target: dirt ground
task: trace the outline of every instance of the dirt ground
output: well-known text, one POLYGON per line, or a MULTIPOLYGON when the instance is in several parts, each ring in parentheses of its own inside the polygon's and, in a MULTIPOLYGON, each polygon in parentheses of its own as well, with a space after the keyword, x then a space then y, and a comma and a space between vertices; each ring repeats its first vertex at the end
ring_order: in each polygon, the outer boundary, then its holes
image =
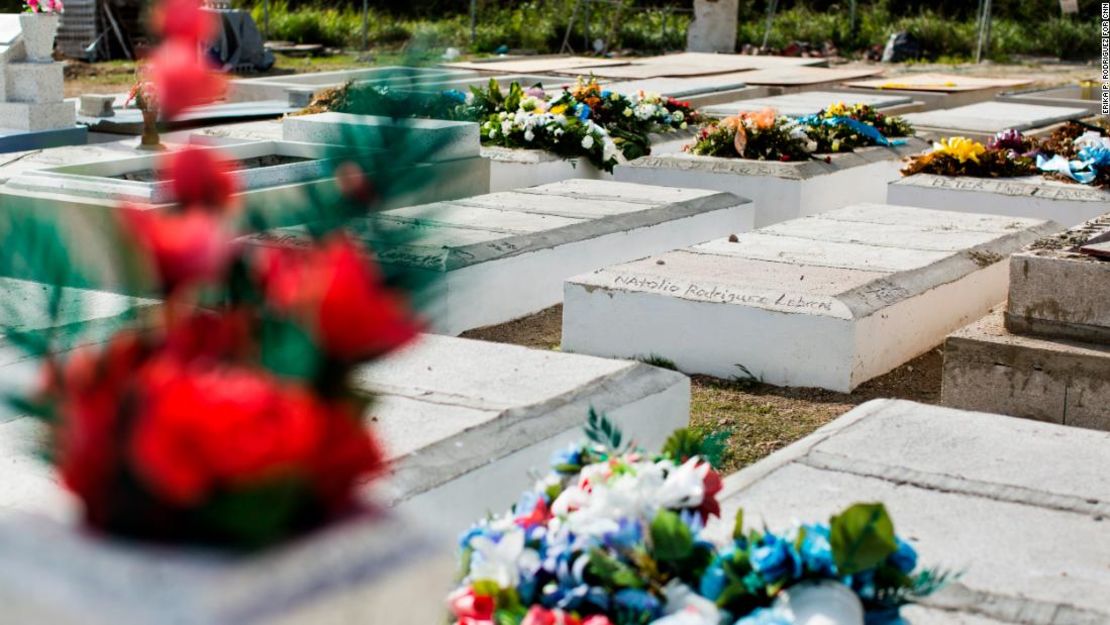
MULTIPOLYGON (((881 398, 907 399, 924 403, 937 403, 940 397, 942 354, 938 347, 886 375, 866 383, 849 395, 813 388, 781 388, 744 380, 723 380, 706 376, 693 376, 692 384, 691 426, 714 431, 727 430, 732 433, 725 469, 731 472, 750 464, 799 439, 858 405, 872 399, 881 398)), ((562 306, 557 306, 520 320, 467 332, 464 337, 525 346, 538 349, 557 349, 561 341, 562 306)))

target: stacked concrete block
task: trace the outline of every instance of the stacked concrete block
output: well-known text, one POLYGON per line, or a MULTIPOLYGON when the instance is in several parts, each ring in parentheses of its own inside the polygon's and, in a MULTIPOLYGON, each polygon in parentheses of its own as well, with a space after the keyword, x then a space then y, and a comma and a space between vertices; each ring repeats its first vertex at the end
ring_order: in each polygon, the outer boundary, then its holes
POLYGON ((946 348, 942 401, 948 405, 1101 430, 1110 430, 1110 261, 1100 251, 1110 239, 1110 216, 1104 216, 1079 227, 1040 241, 1023 252, 1012 256, 1008 307, 950 336, 946 348))

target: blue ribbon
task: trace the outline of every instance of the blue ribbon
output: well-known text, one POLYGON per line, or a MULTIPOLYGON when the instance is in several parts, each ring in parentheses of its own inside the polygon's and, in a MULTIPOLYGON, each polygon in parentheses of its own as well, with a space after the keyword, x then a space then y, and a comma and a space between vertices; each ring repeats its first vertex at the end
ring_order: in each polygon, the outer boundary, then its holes
POLYGON ((1089 184, 1093 182, 1101 169, 1110 168, 1110 148, 1102 147, 1088 147, 1080 150, 1076 160, 1069 161, 1061 155, 1056 155, 1049 159, 1041 155, 1037 155, 1037 166, 1041 171, 1060 173, 1082 184, 1089 184))
POLYGON ((902 139, 891 140, 882 135, 874 126, 859 121, 849 117, 841 116, 823 119, 816 115, 810 115, 800 119, 799 123, 810 126, 826 125, 832 127, 845 126, 857 133, 866 137, 879 146, 891 147, 903 145, 907 142, 902 139))

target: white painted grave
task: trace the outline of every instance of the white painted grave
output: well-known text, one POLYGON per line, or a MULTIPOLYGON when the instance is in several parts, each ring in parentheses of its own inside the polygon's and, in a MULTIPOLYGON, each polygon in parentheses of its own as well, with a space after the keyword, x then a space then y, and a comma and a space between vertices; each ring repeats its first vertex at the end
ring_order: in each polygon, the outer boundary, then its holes
POLYGON ((768 108, 773 109, 783 115, 798 117, 815 114, 832 105, 842 102, 846 104, 860 103, 869 105, 885 113, 896 114, 913 108, 913 100, 907 96, 894 94, 863 94, 849 97, 840 92, 824 91, 808 91, 761 98, 745 99, 706 107, 701 111, 708 116, 721 118, 733 116, 745 111, 758 111, 768 108))
MULTIPOLYGON (((449 335, 515 319, 559 303, 562 299, 562 281, 585 271, 708 240, 722 232, 742 232, 752 228, 753 210, 749 201, 726 193, 587 180, 570 180, 550 185, 387 211, 379 216, 390 227, 419 230, 421 244, 393 250, 382 260, 412 265, 443 275, 431 324, 435 331, 449 335)), ((250 242, 263 245, 295 245, 305 236, 301 228, 285 228, 253 235, 250 242)))
POLYGON ((1098 84, 1093 81, 1089 84, 1075 84, 1046 88, 1009 92, 998 95, 996 99, 1003 102, 1007 102, 1053 106, 1086 108, 1091 115, 1101 112, 1101 90, 1098 84))
POLYGON ((979 140, 987 140, 1003 130, 1014 129, 1030 134, 1042 134, 1052 125, 1067 121, 1080 119, 1089 115, 1087 108, 1075 107, 1061 107, 990 101, 947 109, 908 114, 904 118, 920 131, 932 136, 941 137, 956 135, 966 136, 979 140))
POLYGON ((909 137, 904 145, 893 147, 865 147, 850 153, 829 155, 827 163, 821 155, 808 161, 790 162, 764 161, 703 156, 680 152, 646 156, 615 167, 614 180, 687 188, 713 189, 752 199, 756 209, 755 226, 761 227, 842 207, 857 202, 883 202, 886 197, 888 183, 900 177, 901 158, 925 150, 928 144, 921 140, 909 137))
POLYGON ((893 182, 888 186, 887 201, 893 204, 929 208, 1051 220, 1065 227, 1075 226, 1110 211, 1110 192, 1089 186, 1048 179, 1041 176, 999 179, 943 176, 928 174, 916 174, 893 182))
POLYGON ((613 175, 600 169, 584 158, 566 159, 556 154, 542 150, 532 150, 509 148, 494 146, 482 146, 481 151, 482 157, 488 160, 490 169, 489 188, 490 192, 502 192, 520 188, 543 185, 566 180, 578 179, 593 180, 611 180, 613 175))
POLYGON ((747 85, 745 81, 746 71, 708 76, 676 77, 664 77, 622 81, 608 84, 605 88, 628 96, 634 96, 640 92, 658 93, 681 100, 688 101, 695 108, 769 95, 769 90, 765 87, 747 85))
POLYGON ((872 204, 861 204, 662 254, 578 276, 566 281, 562 348, 566 351, 620 357, 655 355, 674 361, 680 370, 726 378, 749 374, 773 385, 815 387, 847 392, 940 344, 948 333, 977 318, 1005 299, 1009 266, 1004 257, 1058 227, 1050 222, 872 204))
POLYGON ((731 532, 732 516, 743 507, 746 526, 788 529, 795 523, 827 522, 830 516, 857 502, 884 502, 898 532, 917 550, 921 566, 937 566, 962 573, 949 587, 902 613, 914 625, 1098 624, 1110 622, 1110 597, 1103 589, 1110 587, 1110 541, 1105 540, 1110 504, 1110 434, 893 400, 873 400, 801 440, 728 478, 720 496, 723 510, 721 533, 731 532))
POLYGON ((410 86, 426 82, 435 82, 476 76, 474 72, 436 68, 417 68, 393 66, 300 74, 288 76, 270 76, 258 78, 238 79, 231 82, 227 99, 232 102, 286 100, 289 90, 309 90, 318 93, 327 89, 339 87, 349 82, 370 82, 387 86, 410 86))

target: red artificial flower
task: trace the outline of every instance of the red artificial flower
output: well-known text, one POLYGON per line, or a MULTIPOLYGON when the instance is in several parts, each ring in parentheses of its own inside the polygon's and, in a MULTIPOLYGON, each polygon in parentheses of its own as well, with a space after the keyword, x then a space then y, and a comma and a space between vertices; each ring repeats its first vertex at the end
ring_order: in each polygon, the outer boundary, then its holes
POLYGON ((194 207, 207 209, 219 212, 229 207, 232 196, 236 191, 237 179, 231 171, 231 160, 222 157, 217 149, 188 146, 168 154, 164 162, 164 177, 169 180, 176 201, 187 208, 194 207))
POLYGON ((583 620, 582 625, 612 625, 611 621, 607 616, 603 615, 592 615, 583 620))
POLYGON ((181 362, 199 366, 231 361, 240 361, 251 356, 254 345, 252 341, 250 315, 244 311, 232 309, 218 312, 203 310, 191 310, 177 318, 170 317, 161 353, 181 362))
POLYGON ((540 606, 533 606, 528 612, 520 625, 582 625, 580 619, 573 615, 557 609, 549 610, 540 606))
POLYGON ((323 349, 334 358, 346 362, 353 362, 376 357, 400 347, 415 337, 418 331, 417 323, 397 295, 386 288, 379 271, 362 248, 346 235, 334 235, 316 248, 308 249, 270 248, 263 250, 260 264, 261 276, 268 302, 276 310, 299 320, 312 330, 323 349))
POLYGON ((174 39, 196 46, 211 41, 217 33, 218 24, 216 16, 213 12, 204 10, 201 0, 162 0, 151 13, 151 28, 167 40, 174 39))
POLYGON ((472 588, 467 587, 460 589, 448 597, 448 602, 451 610, 457 620, 457 625, 492 625, 495 606, 493 597, 476 594, 472 588))
POLYGON ((46 394, 59 398, 57 421, 53 431, 56 459, 63 484, 85 502, 88 515, 93 520, 103 517, 104 494, 119 464, 118 450, 119 432, 118 416, 134 371, 140 366, 145 351, 136 333, 124 332, 114 336, 102 351, 87 347, 75 351, 58 371, 50 371, 46 394))
POLYGON ((172 213, 144 207, 125 206, 121 213, 124 225, 136 238, 139 245, 149 256, 165 291, 172 292, 182 286, 219 277, 234 256, 236 249, 232 234, 221 219, 214 215, 199 211, 172 213))
POLYGON ((338 166, 335 171, 336 182, 341 195, 350 200, 365 205, 370 204, 375 198, 375 189, 360 166, 352 162, 347 162, 338 166))
POLYGON ((708 522, 710 517, 720 517, 720 506, 716 495, 723 489, 723 482, 719 474, 714 469, 710 468, 703 481, 703 497, 702 502, 697 511, 704 522, 708 522))
POLYGON ((326 410, 308 390, 292 385, 283 385, 265 372, 239 367, 189 369, 166 357, 150 362, 139 377, 140 388, 144 390, 135 415, 135 425, 130 441, 130 457, 134 472, 154 495, 172 505, 185 507, 201 504, 217 490, 232 490, 259 485, 275 479, 303 477, 303 470, 318 451, 326 410))
POLYGON ((382 472, 385 467, 385 455, 373 434, 363 425, 360 411, 356 405, 340 402, 330 407, 323 428, 319 450, 311 464, 312 479, 318 496, 334 515, 352 508, 355 489, 359 482, 382 472))
POLYGON ((515 519, 515 524, 527 529, 546 524, 552 517, 548 504, 543 498, 539 498, 532 511, 525 515, 515 519))
POLYGON ((225 79, 205 56, 199 54, 196 46, 180 40, 175 39, 164 42, 151 57, 146 70, 153 86, 161 114, 164 119, 174 119, 188 108, 212 102, 222 97, 226 83, 225 79))

